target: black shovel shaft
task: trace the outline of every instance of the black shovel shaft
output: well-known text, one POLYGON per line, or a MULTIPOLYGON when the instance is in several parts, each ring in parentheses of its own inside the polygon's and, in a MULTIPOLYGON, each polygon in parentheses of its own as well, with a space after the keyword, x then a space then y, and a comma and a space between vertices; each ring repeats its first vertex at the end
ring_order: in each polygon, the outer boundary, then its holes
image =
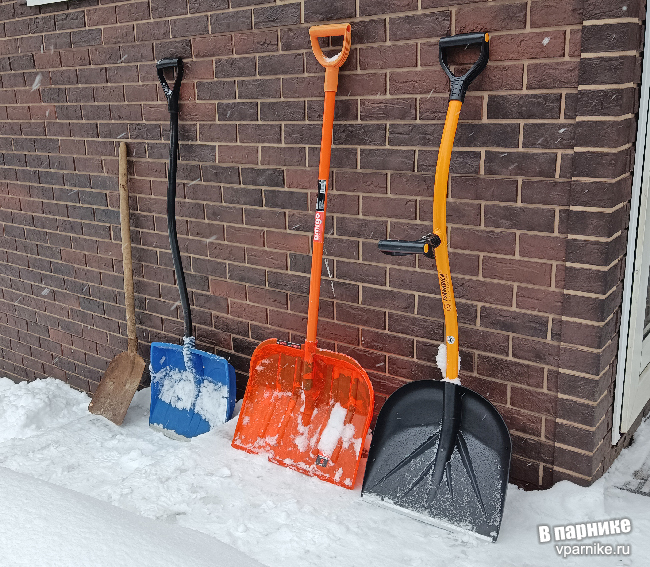
POLYGON ((179 293, 184 315, 184 337, 192 337, 192 321, 188 295, 177 236, 175 208, 178 147, 178 106, 180 86, 183 74, 183 66, 181 58, 172 60, 163 60, 157 63, 158 75, 164 92, 167 98, 170 115, 170 154, 168 171, 167 214, 168 230, 170 245, 179 293), (174 87, 170 89, 164 77, 165 68, 175 68, 177 73, 174 87))

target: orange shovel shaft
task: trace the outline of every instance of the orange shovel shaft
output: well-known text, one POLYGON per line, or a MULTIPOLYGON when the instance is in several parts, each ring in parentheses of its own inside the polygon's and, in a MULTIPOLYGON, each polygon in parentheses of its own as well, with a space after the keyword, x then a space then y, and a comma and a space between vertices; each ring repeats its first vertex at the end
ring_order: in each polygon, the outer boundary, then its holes
POLYGON ((452 380, 458 378, 458 328, 457 313, 453 290, 449 263, 446 218, 446 203, 449 174, 450 160, 462 102, 450 99, 437 160, 434 188, 433 231, 441 240, 441 244, 435 250, 435 256, 445 319, 445 336, 447 351, 447 363, 446 378, 452 380))
MULTIPOLYGON (((320 290, 326 211, 330 164, 335 102, 335 91, 325 91, 325 98, 319 170, 318 190, 314 229, 312 264, 311 271, 308 316, 307 336, 305 340, 309 342, 316 342, 320 290)), ((334 72, 338 72, 338 68, 334 68, 334 72)))

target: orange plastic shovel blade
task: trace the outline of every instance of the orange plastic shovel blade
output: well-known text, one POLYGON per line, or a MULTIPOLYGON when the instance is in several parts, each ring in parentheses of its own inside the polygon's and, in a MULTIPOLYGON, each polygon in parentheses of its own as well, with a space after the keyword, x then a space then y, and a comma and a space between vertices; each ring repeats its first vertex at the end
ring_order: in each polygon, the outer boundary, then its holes
POLYGON ((279 343, 273 338, 260 344, 253 353, 249 378, 232 445, 236 448, 252 453, 266 454, 270 461, 349 489, 354 487, 364 442, 372 417, 374 398, 372 386, 366 372, 351 357, 318 348, 313 357, 312 380, 302 380, 306 364, 304 348, 279 343))

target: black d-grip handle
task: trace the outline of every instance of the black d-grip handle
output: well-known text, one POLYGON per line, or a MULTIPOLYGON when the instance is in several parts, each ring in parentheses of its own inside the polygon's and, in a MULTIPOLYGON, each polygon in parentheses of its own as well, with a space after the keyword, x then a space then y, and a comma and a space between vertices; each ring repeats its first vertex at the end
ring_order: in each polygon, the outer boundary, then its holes
POLYGON ((162 88, 168 102, 168 111, 177 113, 179 108, 178 103, 179 99, 180 87, 183 76, 183 61, 179 58, 175 58, 173 59, 163 59, 158 61, 156 66, 157 70, 157 74, 162 88), (164 75, 164 70, 171 68, 176 69, 176 76, 173 88, 170 88, 164 75))
POLYGON ((422 254, 430 258, 434 258, 434 251, 441 243, 440 238, 434 234, 430 234, 416 241, 396 240, 379 240, 378 247, 382 253, 393 256, 402 256, 414 254, 422 254))
POLYGON ((439 44, 439 60, 442 67, 450 80, 450 100, 457 100, 463 102, 467 89, 471 83, 482 71, 486 67, 489 57, 489 34, 485 33, 468 33, 440 39, 439 44), (447 62, 447 49, 455 47, 467 47, 473 45, 481 45, 479 57, 472 67, 462 77, 455 76, 451 71, 447 62))

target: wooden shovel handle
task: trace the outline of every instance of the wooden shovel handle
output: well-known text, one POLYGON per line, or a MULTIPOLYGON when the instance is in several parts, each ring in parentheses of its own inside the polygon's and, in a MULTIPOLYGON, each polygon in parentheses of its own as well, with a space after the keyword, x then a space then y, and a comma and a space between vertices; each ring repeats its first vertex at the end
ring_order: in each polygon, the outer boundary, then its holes
POLYGON ((119 178, 120 210, 122 245, 125 299, 128 343, 128 352, 132 354, 137 353, 137 343, 134 298, 134 291, 129 210, 129 196, 127 180, 127 148, 125 142, 121 142, 119 149, 119 178))

